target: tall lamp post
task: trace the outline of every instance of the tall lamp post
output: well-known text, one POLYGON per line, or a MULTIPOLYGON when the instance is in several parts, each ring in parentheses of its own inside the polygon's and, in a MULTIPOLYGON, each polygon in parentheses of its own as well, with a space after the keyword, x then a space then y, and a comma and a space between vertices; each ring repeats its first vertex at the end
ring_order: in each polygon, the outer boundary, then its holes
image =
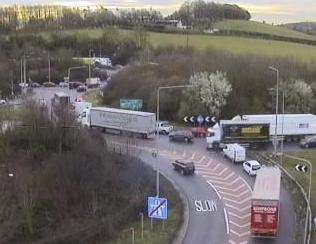
POLYGON ((269 69, 275 72, 276 72, 276 80, 277 84, 276 91, 276 100, 275 117, 275 130, 274 147, 274 154, 276 157, 277 153, 277 135, 278 119, 278 108, 279 92, 279 70, 276 68, 272 66, 269 66, 269 69))
MULTIPOLYGON (((159 115, 160 109, 160 92, 161 90, 174 89, 188 88, 192 88, 194 86, 190 85, 179 85, 177 86, 168 86, 158 87, 157 92, 157 106, 156 110, 157 118, 157 122, 159 122, 160 114, 159 115)), ((158 198, 159 196, 159 169, 158 164, 156 159, 156 194, 158 198)), ((156 132, 156 138, 157 142, 156 143, 156 150, 158 154, 159 131, 156 127, 157 134, 156 132)))

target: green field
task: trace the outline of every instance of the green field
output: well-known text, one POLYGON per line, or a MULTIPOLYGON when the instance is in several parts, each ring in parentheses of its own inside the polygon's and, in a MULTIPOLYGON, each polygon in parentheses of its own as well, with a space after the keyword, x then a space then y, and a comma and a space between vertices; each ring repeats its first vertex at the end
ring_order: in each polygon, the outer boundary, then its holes
MULTIPOLYGON (((316 65, 316 46, 302 44, 282 41, 269 40, 253 38, 230 36, 203 35, 201 34, 191 34, 189 37, 189 45, 198 50, 203 51, 209 49, 211 49, 230 52, 234 54, 252 54, 262 56, 275 58, 280 57, 284 57, 303 62, 311 63, 316 65)), ((182 34, 174 34, 166 33, 150 32, 150 42, 153 47, 173 45, 176 46, 186 46, 186 36, 182 34)), ((99 38, 106 29, 83 29, 79 30, 70 30, 62 32, 66 35, 76 35, 80 38, 99 38)), ((130 30, 119 30, 120 38, 123 38, 127 36, 133 37, 130 30)), ((49 40, 50 33, 45 32, 40 33, 44 38, 49 40)))
MULTIPOLYGON (((189 45, 199 50, 213 49, 231 52, 235 54, 253 54, 261 56, 274 57, 287 57, 296 60, 316 64, 316 46, 313 46, 289 42, 268 40, 259 39, 228 36, 195 35, 189 35, 189 45)), ((186 36, 181 34, 174 34, 158 33, 150 32, 150 42, 155 46, 164 46, 169 45, 182 46, 186 46, 186 36)))
POLYGON ((285 27, 277 26, 272 25, 254 21, 236 20, 226 20, 222 21, 219 21, 214 24, 214 28, 221 30, 227 30, 240 31, 254 33, 260 33, 274 35, 278 36, 295 38, 311 40, 316 40, 316 37, 296 31, 293 30, 285 27))

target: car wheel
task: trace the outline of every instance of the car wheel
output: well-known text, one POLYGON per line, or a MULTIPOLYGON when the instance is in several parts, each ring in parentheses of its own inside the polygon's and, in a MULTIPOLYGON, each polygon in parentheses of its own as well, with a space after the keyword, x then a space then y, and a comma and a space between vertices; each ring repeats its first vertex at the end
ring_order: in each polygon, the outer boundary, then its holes
POLYGON ((187 143, 189 142, 188 138, 185 138, 185 143, 189 144, 187 143))
POLYGON ((306 143, 305 148, 309 148, 309 144, 307 144, 306 143))

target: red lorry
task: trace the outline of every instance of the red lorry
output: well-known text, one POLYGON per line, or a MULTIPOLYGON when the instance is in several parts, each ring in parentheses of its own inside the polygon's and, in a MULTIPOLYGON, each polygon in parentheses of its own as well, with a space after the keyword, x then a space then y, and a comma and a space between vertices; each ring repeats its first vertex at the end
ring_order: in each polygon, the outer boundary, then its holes
POLYGON ((279 202, 280 195, 281 173, 280 169, 276 167, 262 167, 258 172, 256 178, 252 197, 251 214, 251 232, 253 236, 258 237, 277 237, 278 233, 279 222, 280 200, 279 202))

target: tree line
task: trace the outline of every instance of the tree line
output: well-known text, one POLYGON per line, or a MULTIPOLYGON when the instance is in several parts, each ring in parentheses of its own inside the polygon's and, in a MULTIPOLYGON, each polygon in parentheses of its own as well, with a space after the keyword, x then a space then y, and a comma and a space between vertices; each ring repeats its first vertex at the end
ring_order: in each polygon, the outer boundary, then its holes
POLYGON ((110 10, 101 6, 96 9, 85 8, 85 9, 67 7, 56 5, 42 6, 38 5, 32 6, 12 6, 0 8, 0 33, 8 33, 14 31, 24 31, 55 30, 77 28, 84 28, 89 27, 98 28, 110 25, 128 27, 138 25, 158 25, 165 20, 175 20, 182 21, 183 24, 189 25, 195 28, 209 27, 210 24, 219 19, 242 19, 249 20, 251 16, 248 11, 236 5, 228 4, 220 4, 212 2, 205 2, 201 0, 190 2, 185 2, 180 9, 171 15, 164 18, 160 11, 151 8, 149 9, 124 9, 110 10))

